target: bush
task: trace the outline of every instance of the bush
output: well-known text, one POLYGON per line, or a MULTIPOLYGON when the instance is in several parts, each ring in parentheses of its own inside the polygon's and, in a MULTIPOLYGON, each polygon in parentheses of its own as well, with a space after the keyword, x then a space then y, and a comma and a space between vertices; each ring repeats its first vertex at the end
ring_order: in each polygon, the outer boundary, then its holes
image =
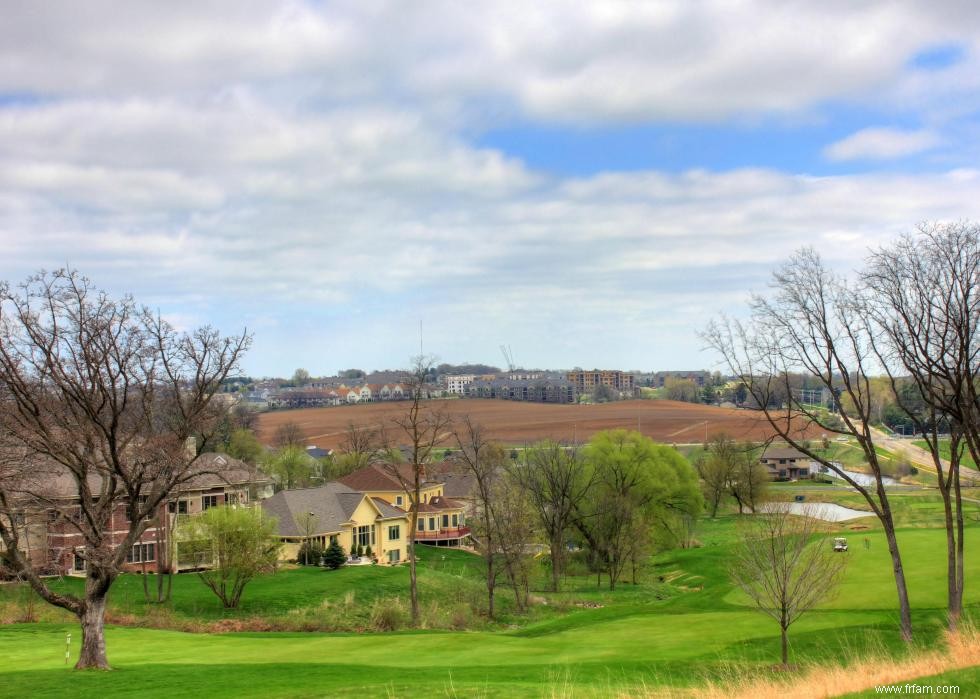
POLYGON ((329 569, 335 570, 344 565, 346 561, 346 556, 343 550, 337 541, 332 541, 322 555, 323 563, 329 569))
POLYGON ((371 623, 374 629, 380 631, 394 631, 403 626, 406 619, 406 615, 405 610, 401 602, 396 598, 394 599, 376 599, 373 605, 371 615, 371 623))
POLYGON ((359 547, 357 543, 355 542, 356 543, 352 543, 350 550, 350 556, 353 558, 358 556, 359 554, 359 547))
POLYGON ((364 551, 364 555, 369 558, 373 556, 372 548, 369 544, 365 549, 364 551))
POLYGON ((297 559, 297 563, 301 565, 319 565, 324 552, 316 542, 307 541, 303 543, 298 552, 297 559))

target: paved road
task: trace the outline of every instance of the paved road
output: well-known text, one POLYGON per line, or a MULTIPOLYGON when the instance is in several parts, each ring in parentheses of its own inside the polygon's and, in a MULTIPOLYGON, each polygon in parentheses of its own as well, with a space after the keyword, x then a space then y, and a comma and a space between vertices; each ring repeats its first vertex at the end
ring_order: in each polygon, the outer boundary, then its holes
MULTIPOLYGON (((935 473, 935 466, 932 455, 929 451, 913 444, 911 440, 895 438, 880 430, 872 428, 873 436, 876 444, 893 453, 906 455, 911 463, 916 466, 935 473)), ((961 465, 960 470, 961 479, 967 479, 980 482, 980 471, 974 470, 961 465)), ((940 460, 943 468, 948 470, 951 464, 946 460, 940 460)))

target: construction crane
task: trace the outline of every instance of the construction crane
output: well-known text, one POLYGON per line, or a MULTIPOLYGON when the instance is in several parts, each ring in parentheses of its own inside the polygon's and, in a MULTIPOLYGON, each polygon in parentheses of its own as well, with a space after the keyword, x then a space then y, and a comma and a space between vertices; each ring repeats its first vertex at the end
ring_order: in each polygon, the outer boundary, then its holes
POLYGON ((513 372, 515 367, 513 359, 513 355, 510 346, 501 344, 500 349, 503 355, 508 368, 508 372, 513 372))

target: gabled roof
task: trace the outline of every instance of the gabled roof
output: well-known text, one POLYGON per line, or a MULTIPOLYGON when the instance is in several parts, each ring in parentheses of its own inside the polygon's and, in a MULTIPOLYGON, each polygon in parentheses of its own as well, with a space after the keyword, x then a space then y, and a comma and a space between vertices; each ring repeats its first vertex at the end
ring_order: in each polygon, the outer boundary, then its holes
POLYGON ((407 515, 406 511, 389 503, 381 498, 373 497, 372 500, 381 512, 382 516, 386 518, 393 517, 403 517, 407 515))
POLYGON ((446 473, 435 476, 435 481, 443 483, 443 491, 444 495, 450 498, 468 498, 473 496, 476 486, 476 478, 471 474, 449 473, 446 473))
POLYGON ((463 504, 454 500, 440 496, 436 496, 429 499, 429 501, 421 504, 418 508, 419 512, 439 512, 446 510, 463 509, 463 504))
POLYGON ((770 447, 765 452, 761 458, 768 459, 792 459, 799 460, 810 459, 810 457, 793 448, 787 447, 770 447))
MULTIPOLYGON (((203 490, 231 485, 255 484, 259 485, 272 483, 270 479, 256 469, 241 461, 226 454, 207 452, 196 457, 188 472, 189 478, 183 482, 173 491, 172 496, 177 496, 188 491, 203 490)), ((29 483, 25 482, 25 490, 52 498, 78 498, 78 488, 75 477, 64 466, 48 459, 36 459, 31 469, 29 483)), ((88 477, 89 488, 95 493, 101 488, 102 478, 98 472, 91 472, 88 477)))
MULTIPOLYGON (((404 492, 405 488, 395 473, 400 474, 402 481, 408 485, 414 482, 413 466, 409 464, 374 464, 363 467, 337 480, 355 490, 362 491, 393 491, 404 492)), ((428 482, 423 473, 422 482, 428 482)))
POLYGON ((319 487, 285 491, 280 492, 261 502, 264 511, 278 519, 278 532, 280 536, 306 536, 305 519, 309 516, 312 521, 310 533, 319 534, 340 531, 342 523, 349 521, 354 512, 366 496, 362 493, 354 491, 338 482, 331 482, 319 487))

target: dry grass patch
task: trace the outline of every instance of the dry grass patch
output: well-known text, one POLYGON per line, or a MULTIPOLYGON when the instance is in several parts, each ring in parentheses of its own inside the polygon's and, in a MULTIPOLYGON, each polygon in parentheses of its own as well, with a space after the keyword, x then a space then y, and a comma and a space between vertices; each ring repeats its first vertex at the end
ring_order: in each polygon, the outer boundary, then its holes
POLYGON ((946 632, 945 647, 935 651, 919 651, 903 658, 896 658, 880 653, 842 666, 806 665, 802 671, 783 676, 767 673, 761 678, 758 672, 750 674, 743 669, 735 669, 728 679, 718 682, 710 682, 694 690, 660 690, 647 688, 621 693, 622 697, 630 696, 667 697, 674 699, 693 697, 712 699, 781 699, 785 697, 804 697, 816 699, 839 696, 871 689, 876 686, 901 684, 915 679, 980 665, 980 631, 970 626, 955 633, 946 632))

